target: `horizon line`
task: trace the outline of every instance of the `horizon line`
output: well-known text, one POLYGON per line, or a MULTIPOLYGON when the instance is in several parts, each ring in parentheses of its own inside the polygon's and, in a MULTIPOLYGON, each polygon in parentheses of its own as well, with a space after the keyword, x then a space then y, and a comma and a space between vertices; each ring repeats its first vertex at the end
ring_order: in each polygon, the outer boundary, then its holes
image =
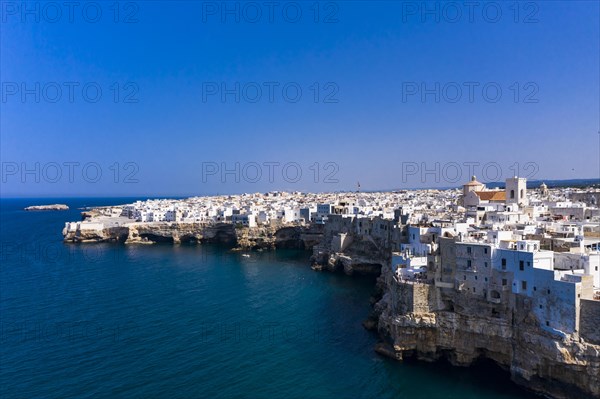
MULTIPOLYGON (((169 199, 199 197, 231 196, 260 193, 285 192, 295 192, 317 194, 350 193, 380 193, 400 191, 449 190, 461 189, 462 185, 457 186, 425 187, 396 188, 390 189, 356 190, 314 191, 292 190, 288 191, 275 189, 271 190, 262 190, 250 192, 242 192, 226 194, 215 193, 209 194, 162 194, 164 195, 150 194, 96 195, 97 194, 81 195, 42 194, 33 196, 6 195, 0 195, 0 199, 54 199, 69 198, 78 199, 95 198, 99 199, 118 198, 134 198, 143 197, 148 199, 155 198, 164 198, 169 199)), ((573 178, 571 179, 538 179, 528 180, 528 183, 541 183, 545 182, 556 183, 578 181, 582 181, 583 185, 588 185, 592 187, 596 184, 600 184, 600 178, 573 178)), ((484 184, 489 185, 505 184, 505 182, 497 181, 493 182, 484 182, 484 184)), ((566 186, 563 188, 570 188, 566 186)))

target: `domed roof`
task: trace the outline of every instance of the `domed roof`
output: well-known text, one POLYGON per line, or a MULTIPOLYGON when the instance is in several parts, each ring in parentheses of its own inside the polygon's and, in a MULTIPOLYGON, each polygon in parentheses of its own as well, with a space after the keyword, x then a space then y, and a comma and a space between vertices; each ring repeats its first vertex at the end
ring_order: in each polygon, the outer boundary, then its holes
POLYGON ((476 186, 483 185, 483 183, 479 182, 476 180, 476 176, 472 176, 471 181, 465 184, 465 186, 476 186))

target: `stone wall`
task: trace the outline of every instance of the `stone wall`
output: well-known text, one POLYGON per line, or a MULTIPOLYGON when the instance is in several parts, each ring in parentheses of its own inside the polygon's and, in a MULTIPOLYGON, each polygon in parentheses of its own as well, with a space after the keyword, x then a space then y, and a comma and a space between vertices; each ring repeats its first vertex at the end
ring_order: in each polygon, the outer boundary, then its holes
POLYGON ((570 193, 569 198, 573 201, 580 201, 585 203, 589 206, 596 206, 600 204, 600 192, 586 192, 582 193, 570 193))
POLYGON ((581 299, 580 306, 580 334, 582 338, 589 342, 596 344, 600 344, 600 301, 581 299))
POLYGON ((432 285, 417 283, 398 283, 390 285, 393 289, 392 296, 392 301, 395 312, 399 314, 412 313, 428 313, 436 309, 436 294, 435 289, 432 285))

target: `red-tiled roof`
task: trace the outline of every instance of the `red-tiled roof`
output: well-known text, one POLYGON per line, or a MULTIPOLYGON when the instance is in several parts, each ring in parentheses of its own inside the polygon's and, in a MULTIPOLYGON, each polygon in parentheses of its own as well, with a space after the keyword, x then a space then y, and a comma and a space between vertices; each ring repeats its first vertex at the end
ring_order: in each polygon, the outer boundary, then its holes
POLYGON ((497 190, 493 191, 477 191, 475 192, 481 200, 488 201, 505 201, 506 199, 506 192, 504 191, 500 191, 497 190))

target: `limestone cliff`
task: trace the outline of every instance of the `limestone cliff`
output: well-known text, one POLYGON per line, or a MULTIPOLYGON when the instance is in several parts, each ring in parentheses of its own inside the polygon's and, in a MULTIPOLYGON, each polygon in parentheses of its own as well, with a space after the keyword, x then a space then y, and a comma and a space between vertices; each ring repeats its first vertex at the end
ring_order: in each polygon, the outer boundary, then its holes
POLYGON ((127 240, 129 233, 129 228, 122 226, 114 226, 112 227, 89 228, 75 229, 63 229, 64 242, 82 243, 101 242, 124 242, 127 240))
POLYGON ((228 244, 234 244, 236 239, 235 228, 230 224, 223 223, 212 225, 208 225, 199 223, 165 222, 156 222, 152 223, 134 223, 127 225, 129 232, 126 243, 149 242, 163 242, 170 243, 193 242, 210 242, 228 244))
POLYGON ((119 226, 110 226, 97 222, 92 219, 85 222, 68 223, 63 231, 64 241, 80 243, 95 242, 153 243, 179 243, 186 242, 223 244, 241 249, 280 248, 310 248, 320 240, 321 232, 321 226, 284 226, 244 227, 236 226, 230 223, 218 223, 214 224, 202 223, 170 222, 159 222, 141 223, 135 222, 125 223, 119 226))
POLYGON ((409 282, 396 282, 388 268, 381 277, 385 292, 383 298, 374 306, 378 316, 378 331, 384 341, 377 349, 382 354, 399 359, 409 356, 428 361, 433 361, 443 358, 458 366, 467 366, 482 358, 490 359, 509 371, 513 380, 529 389, 557 398, 600 397, 600 347, 572 335, 558 336, 541 328, 531 309, 531 304, 527 297, 512 294, 511 299, 515 306, 490 303, 464 292, 458 292, 451 288, 436 288, 435 285, 409 282))
POLYGON ((341 271, 348 275, 358 274, 363 275, 379 275, 382 267, 381 263, 374 260, 364 254, 328 253, 326 256, 321 255, 318 260, 313 256, 313 264, 312 268, 319 271, 324 270, 335 272, 341 271))

